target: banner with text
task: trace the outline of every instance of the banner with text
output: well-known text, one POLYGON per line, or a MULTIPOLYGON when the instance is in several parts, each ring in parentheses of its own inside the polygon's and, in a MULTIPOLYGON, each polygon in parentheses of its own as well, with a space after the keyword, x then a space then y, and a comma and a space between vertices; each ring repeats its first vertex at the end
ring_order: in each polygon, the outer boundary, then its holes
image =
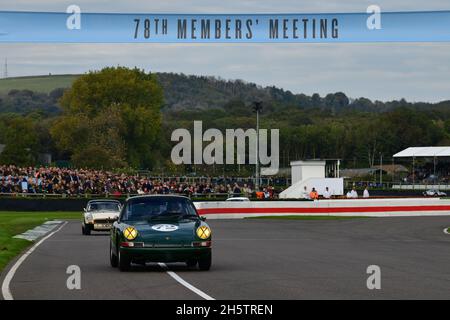
POLYGON ((450 41, 450 11, 416 12, 389 12, 383 13, 378 10, 369 10, 365 13, 287 14, 133 14, 83 13, 78 6, 71 6, 63 13, 25 12, 10 12, 0 11, 0 42, 51 42, 74 43, 328 43, 351 42, 443 42, 450 41))

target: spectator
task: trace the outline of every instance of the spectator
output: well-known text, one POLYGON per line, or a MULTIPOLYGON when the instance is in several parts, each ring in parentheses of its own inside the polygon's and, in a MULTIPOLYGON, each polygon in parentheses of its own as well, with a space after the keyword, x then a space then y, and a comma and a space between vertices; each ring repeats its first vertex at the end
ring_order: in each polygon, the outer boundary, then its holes
POLYGON ((346 193, 346 198, 350 198, 349 199, 353 197, 352 195, 352 191, 351 190, 347 190, 349 191, 346 193))
POLYGON ((319 197, 318 193, 317 192, 314 187, 313 187, 309 195, 309 198, 313 200, 317 200, 319 197))
POLYGON ((328 187, 326 187, 324 193, 323 192, 323 197, 326 199, 330 199, 332 195, 331 192, 330 192, 328 187))
POLYGON ((370 196, 367 186, 366 186, 363 192, 363 198, 369 198, 370 196))
POLYGON ((307 188, 308 187, 304 186, 304 189, 302 193, 302 198, 305 199, 310 199, 310 195, 307 190, 307 188))
POLYGON ((257 191, 256 194, 256 196, 258 200, 263 200, 264 198, 264 192, 260 191, 257 191))
POLYGON ((264 188, 263 191, 264 195, 264 199, 268 199, 272 196, 270 196, 270 191, 269 193, 268 189, 264 188))
POLYGON ((234 186, 233 193, 235 195, 239 195, 241 194, 241 190, 238 184, 236 182, 234 186))
POLYGON ((21 184, 21 188, 23 193, 29 192, 28 191, 28 182, 26 177, 24 177, 20 180, 22 181, 21 184))

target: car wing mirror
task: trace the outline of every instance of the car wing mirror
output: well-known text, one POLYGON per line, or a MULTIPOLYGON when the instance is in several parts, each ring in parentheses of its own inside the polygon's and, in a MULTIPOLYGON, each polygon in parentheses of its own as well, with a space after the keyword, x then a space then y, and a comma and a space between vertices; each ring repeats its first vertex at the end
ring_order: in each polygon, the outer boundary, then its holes
POLYGON ((87 212, 87 209, 85 208, 83 208, 84 212, 87 212))
POLYGON ((200 216, 200 218, 202 221, 206 221, 206 217, 204 216, 200 216))

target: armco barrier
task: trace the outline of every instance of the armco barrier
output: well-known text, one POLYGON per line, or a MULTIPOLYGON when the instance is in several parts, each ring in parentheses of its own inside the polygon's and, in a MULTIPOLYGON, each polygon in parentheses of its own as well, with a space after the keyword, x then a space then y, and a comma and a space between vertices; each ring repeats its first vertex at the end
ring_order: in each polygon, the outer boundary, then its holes
POLYGON ((380 217, 395 216, 450 215, 450 200, 445 200, 437 198, 398 198, 394 199, 353 199, 331 200, 305 201, 236 202, 197 202, 195 205, 199 213, 209 219, 219 219, 240 218, 260 216, 287 215, 317 215, 340 216, 376 216, 380 217))
POLYGON ((82 212, 83 208, 85 208, 87 202, 91 199, 82 199, 84 198, 76 199, 44 199, 22 198, 0 198, 0 211, 34 211, 38 212, 49 211, 78 211, 82 212))
MULTIPOLYGON (((262 201, 240 202, 220 201, 194 202, 200 214, 212 219, 229 218, 241 218, 255 216, 280 215, 331 215, 354 216, 408 216, 431 215, 450 215, 450 200, 434 198, 401 198, 389 199, 352 199, 307 201, 262 201)), ((89 199, 69 199, 41 199, 19 198, 0 198, 0 211, 82 211, 89 199)))

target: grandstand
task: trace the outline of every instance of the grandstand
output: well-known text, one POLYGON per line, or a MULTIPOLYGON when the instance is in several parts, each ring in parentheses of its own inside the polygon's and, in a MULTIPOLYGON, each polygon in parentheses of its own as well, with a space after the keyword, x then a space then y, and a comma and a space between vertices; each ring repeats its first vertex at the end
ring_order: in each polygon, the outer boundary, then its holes
POLYGON ((427 189, 450 190, 450 146, 435 146, 433 147, 410 147, 399 152, 393 155, 393 159, 397 161, 407 161, 412 164, 410 173, 398 184, 393 185, 393 189, 427 189))

